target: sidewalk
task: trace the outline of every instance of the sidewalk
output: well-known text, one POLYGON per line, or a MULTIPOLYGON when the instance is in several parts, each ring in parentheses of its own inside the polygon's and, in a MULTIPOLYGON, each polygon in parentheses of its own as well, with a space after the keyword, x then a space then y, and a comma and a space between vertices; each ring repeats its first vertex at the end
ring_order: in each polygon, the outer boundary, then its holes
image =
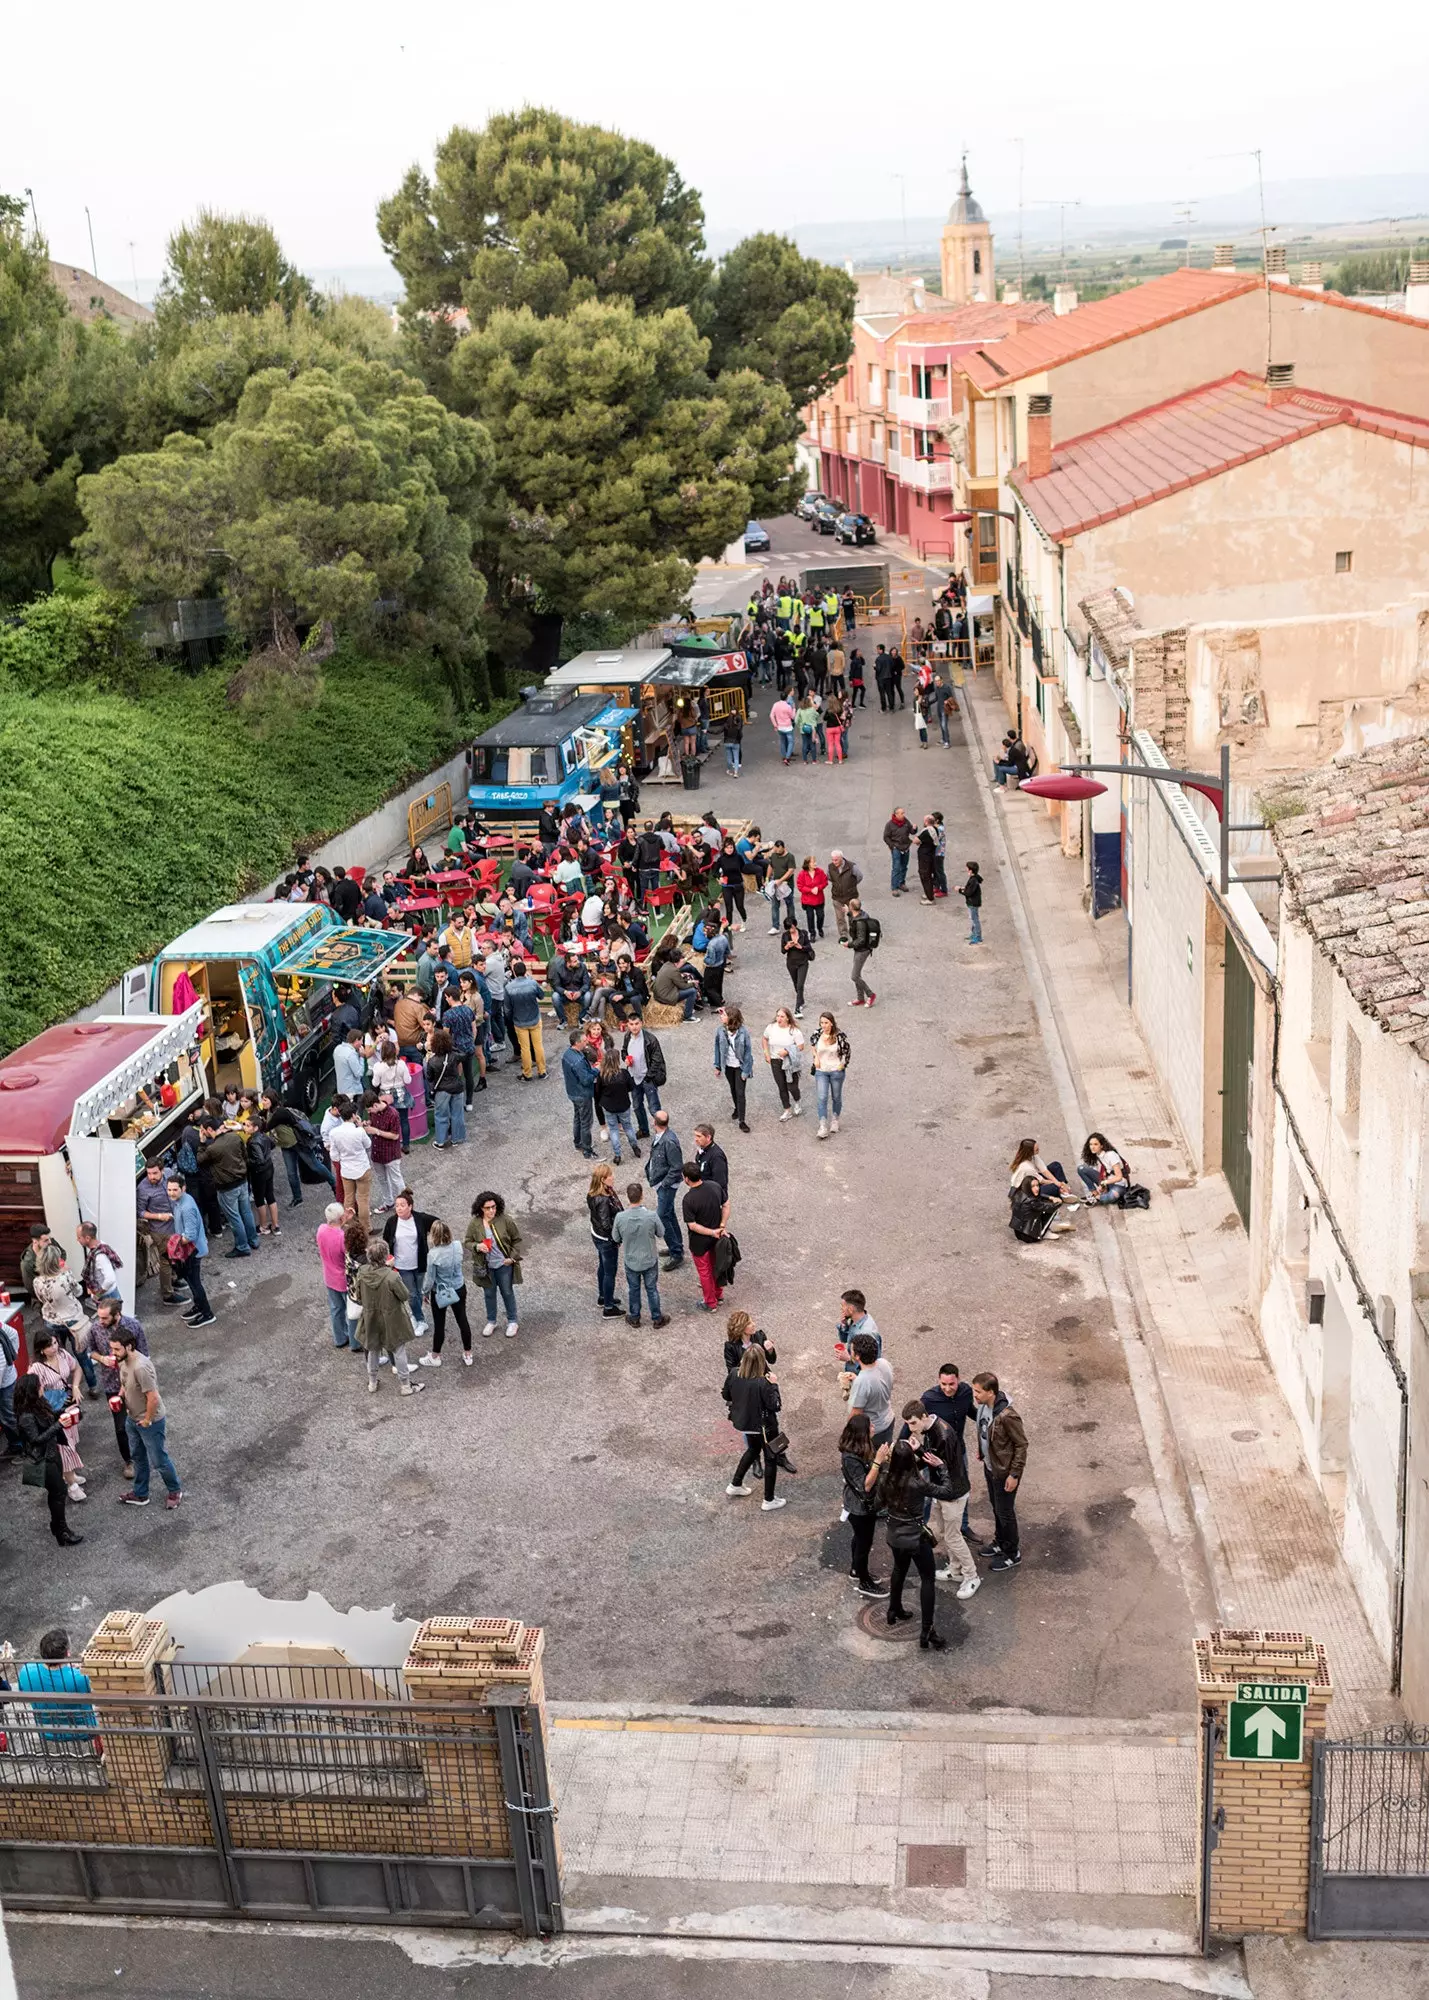
POLYGON ((606 1711, 555 1705, 551 1749, 552 1785, 559 1807, 568 1920, 578 1931, 959 1948, 974 1946, 1181 1957, 1194 1952, 1195 1748, 1165 1726, 1040 1717, 799 1711, 606 1711))
POLYGON ((1124 1278, 1140 1339, 1151 1357, 1212 1582, 1217 1614, 1226 1625, 1302 1630, 1325 1644, 1335 1683, 1330 1729, 1345 1735, 1396 1715, 1386 1664, 1368 1629, 1320 1493, 1304 1462, 1299 1436, 1247 1311, 1248 1246, 1223 1175, 1195 1179, 1125 996, 1126 930, 1120 914, 1091 923, 1081 904, 1081 863, 1062 856, 1053 819, 1030 798, 991 786, 988 748, 1007 724, 996 683, 987 674, 965 688, 964 720, 1015 921, 1025 911, 1035 990, 1040 985, 1053 1019, 1043 1023, 1049 1042, 1060 1041, 1074 1101, 1066 1106, 1069 1140, 1078 1147, 1087 1128, 1114 1133, 1154 1192, 1150 1211, 1126 1216, 1089 1211, 1078 1233, 1093 1232, 1113 1296, 1124 1278))

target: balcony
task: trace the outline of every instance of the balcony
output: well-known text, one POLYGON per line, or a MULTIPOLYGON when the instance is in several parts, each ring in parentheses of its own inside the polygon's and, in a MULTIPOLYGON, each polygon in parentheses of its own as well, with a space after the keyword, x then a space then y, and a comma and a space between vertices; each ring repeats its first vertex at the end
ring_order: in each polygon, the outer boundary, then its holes
POLYGON ((890 444, 887 451, 886 463, 889 471, 895 474, 899 473, 901 464, 901 455, 896 445, 890 444))
POLYGON ((873 408, 881 408, 883 401, 883 391, 882 382, 876 372, 869 377, 866 396, 867 405, 873 408))
POLYGON ((897 413, 900 421, 919 428, 933 428, 947 421, 950 414, 950 403, 947 397, 931 399, 900 394, 897 400, 897 413))
POLYGON ((824 422, 820 432, 820 441, 822 448, 832 450, 834 445, 834 436, 833 427, 830 422, 824 422))
POLYGON ((885 445, 881 430, 878 435, 871 437, 865 455, 866 459, 880 465, 885 462, 885 445))
POLYGON ((949 492, 952 484, 953 464, 949 459, 926 460, 906 458, 900 464, 900 479, 903 484, 927 492, 949 492))

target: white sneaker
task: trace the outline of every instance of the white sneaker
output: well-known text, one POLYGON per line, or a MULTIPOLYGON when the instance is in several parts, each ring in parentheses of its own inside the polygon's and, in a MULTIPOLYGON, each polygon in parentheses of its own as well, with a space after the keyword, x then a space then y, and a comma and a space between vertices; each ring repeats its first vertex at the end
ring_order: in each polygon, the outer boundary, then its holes
POLYGON ((509 1338, 515 1337, 518 1331, 519 1322, 510 1322, 505 1329, 505 1336, 509 1338))
POLYGON ((440 1357, 433 1354, 419 1356, 417 1366, 432 1368, 438 1368, 442 1365, 440 1357))
POLYGON ((828 1135, 828 1130, 826 1122, 821 1120, 818 1127, 817 1138, 821 1140, 825 1139, 828 1135))
POLYGON ((750 1497, 755 1489, 745 1485, 730 1483, 725 1490, 727 1495, 743 1497, 750 1497))
POLYGON ((487 1322, 482 1329, 482 1333, 483 1337, 490 1337, 496 1332, 495 1322, 487 1322))
POLYGON ((787 1122, 792 1115, 791 1109, 785 1109, 780 1114, 778 1122, 787 1122))
POLYGON ((400 1395, 405 1396, 424 1391, 427 1385, 422 1379, 409 1380, 400 1385, 400 1395))
POLYGON ((802 1103, 795 1103, 793 1107, 793 1115, 797 1117, 803 1115, 803 1108, 802 1103))
POLYGON ((466 1367, 470 1367, 474 1365, 474 1355, 469 1351, 463 1351, 463 1362, 466 1367))
POLYGON ((979 1575, 966 1579, 961 1583, 956 1594, 959 1600, 970 1599, 979 1590, 982 1579, 979 1575))
POLYGON ((782 1496, 776 1496, 775 1498, 761 1502, 761 1511, 775 1511, 787 1505, 787 1500, 782 1496))
POLYGON ((954 1573, 950 1566, 946 1565, 942 1567, 935 1569, 935 1579, 939 1581, 950 1581, 954 1573))
POLYGON ((830 1129, 831 1133, 837 1133, 839 1129, 839 1121, 838 1117, 833 1117, 830 1122, 830 1129))
POLYGON ((377 1393, 379 1385, 377 1378, 372 1378, 367 1381, 366 1386, 368 1393, 377 1393))
POLYGON ((75 1483, 71 1483, 67 1489, 68 1497, 72 1502, 81 1503, 87 1500, 87 1496, 82 1487, 75 1483))

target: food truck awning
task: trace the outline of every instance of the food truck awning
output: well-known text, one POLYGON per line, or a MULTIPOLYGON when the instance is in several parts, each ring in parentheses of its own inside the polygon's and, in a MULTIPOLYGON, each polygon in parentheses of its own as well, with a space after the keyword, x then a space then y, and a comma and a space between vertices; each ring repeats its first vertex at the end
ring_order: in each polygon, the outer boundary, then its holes
POLYGON ((702 687, 727 674, 745 672, 748 666, 747 655, 741 651, 714 653, 685 654, 674 657, 652 677, 652 683, 661 686, 702 687))
POLYGON ((623 650, 595 650, 583 652, 548 675, 545 685, 559 687, 633 686, 649 679, 669 656, 666 648, 632 648, 623 650))
POLYGON ((201 1031, 202 1006, 197 1006, 178 1016, 139 1015, 63 1024, 49 1029, 0 1061, 0 1156, 8 1158, 45 1158, 59 1151, 71 1131, 90 1133, 110 1111, 120 1108, 174 1058, 192 1045, 201 1031))
POLYGON ((412 941, 406 932, 342 927, 321 931, 281 959, 272 969, 274 977, 298 977, 320 981, 345 982, 361 985, 371 983, 399 957, 412 941))
POLYGON ((586 729, 600 729, 609 730, 622 728, 625 724, 638 718, 640 711, 635 708, 612 704, 603 709, 586 724, 581 726, 586 729))

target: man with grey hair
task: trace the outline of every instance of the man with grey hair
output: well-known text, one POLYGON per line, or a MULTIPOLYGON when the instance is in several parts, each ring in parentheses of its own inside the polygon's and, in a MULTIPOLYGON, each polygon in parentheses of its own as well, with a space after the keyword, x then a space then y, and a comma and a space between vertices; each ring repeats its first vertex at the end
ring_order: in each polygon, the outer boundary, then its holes
POLYGON ((861 867, 846 857, 840 849, 831 851, 828 870, 830 893, 833 905, 839 941, 846 946, 849 940, 849 905, 857 897, 863 874, 861 867))

